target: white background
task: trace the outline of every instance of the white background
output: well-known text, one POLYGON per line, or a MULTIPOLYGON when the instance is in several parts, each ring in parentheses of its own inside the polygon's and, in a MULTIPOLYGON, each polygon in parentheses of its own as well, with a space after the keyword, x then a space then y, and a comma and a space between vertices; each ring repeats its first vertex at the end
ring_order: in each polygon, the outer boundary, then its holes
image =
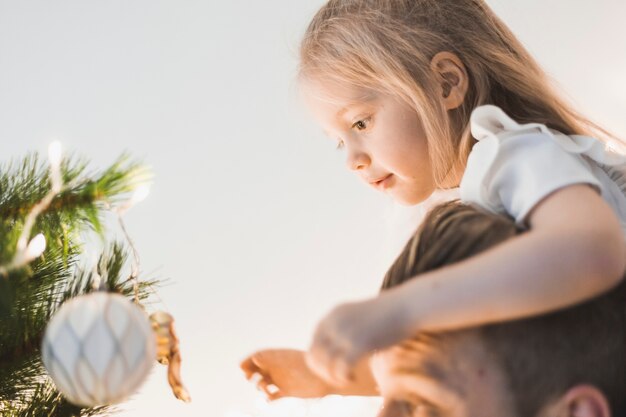
MULTIPOLYGON (((191 0, 60 0, 54 1, 0 0, 0 158, 3 163, 33 150, 44 152, 51 139, 59 138, 67 149, 91 159, 94 167, 103 168, 125 150, 151 165, 156 175, 150 198, 127 214, 127 225, 140 251, 146 276, 169 280, 160 291, 161 305, 176 317, 183 355, 183 376, 194 400, 187 406, 171 397, 163 368, 157 368, 139 394, 123 406, 122 416, 188 415, 217 417, 299 415, 365 415, 357 401, 341 409, 339 399, 266 406, 258 401, 259 394, 242 378, 237 362, 256 348, 275 346, 306 347, 317 319, 337 302, 375 294, 383 272, 380 253, 385 199, 359 183, 343 166, 342 156, 308 117, 298 100, 295 76, 298 43, 309 19, 323 2, 298 0, 235 1, 191 0)), ((490 0, 490 4, 584 113, 618 134, 626 137, 626 3, 622 0, 490 0)))

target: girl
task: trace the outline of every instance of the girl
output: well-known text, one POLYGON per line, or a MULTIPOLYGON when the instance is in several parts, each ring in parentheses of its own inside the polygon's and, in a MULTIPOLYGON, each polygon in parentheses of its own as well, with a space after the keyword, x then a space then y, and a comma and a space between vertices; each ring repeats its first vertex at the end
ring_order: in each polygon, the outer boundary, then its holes
MULTIPOLYGON (((307 103, 327 134, 336 139, 345 153, 347 166, 375 189, 406 205, 424 203, 436 190, 459 187, 462 200, 511 217, 531 230, 473 258, 429 272, 372 299, 338 306, 319 323, 306 359, 310 369, 337 387, 349 382, 355 367, 366 355, 424 331, 443 331, 532 316, 566 307, 605 292, 620 281, 626 267, 626 158, 608 150, 604 143, 588 135, 610 139, 610 135, 581 116, 555 93, 541 69, 516 38, 482 0, 330 0, 312 19, 301 46, 300 82, 307 103)), ((272 365, 257 362, 246 370, 268 375, 272 365)))
POLYGON ((619 281, 625 268, 626 182, 620 169, 625 159, 606 150, 603 143, 584 135, 604 133, 571 109, 553 91, 540 67, 482 0, 331 0, 315 15, 302 42, 300 79, 308 102, 317 120, 346 152, 347 166, 373 187, 406 204, 419 204, 437 189, 460 186, 461 198, 496 212, 505 212, 531 228, 530 232, 474 258, 410 282, 371 300, 339 306, 321 321, 313 339, 308 362, 313 369, 332 380, 345 379, 353 365, 368 352, 385 347, 421 331, 446 330, 529 316, 568 306, 604 292, 619 281))

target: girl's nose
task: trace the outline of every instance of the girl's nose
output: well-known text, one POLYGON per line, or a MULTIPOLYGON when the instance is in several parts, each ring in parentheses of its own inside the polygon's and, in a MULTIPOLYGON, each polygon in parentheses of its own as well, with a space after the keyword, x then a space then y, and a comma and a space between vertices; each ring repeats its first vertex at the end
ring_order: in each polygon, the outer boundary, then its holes
POLYGON ((347 166, 350 170, 354 170, 356 171, 361 170, 366 168, 370 165, 371 161, 370 157, 366 153, 359 150, 352 150, 354 151, 349 151, 347 157, 346 162, 347 166))

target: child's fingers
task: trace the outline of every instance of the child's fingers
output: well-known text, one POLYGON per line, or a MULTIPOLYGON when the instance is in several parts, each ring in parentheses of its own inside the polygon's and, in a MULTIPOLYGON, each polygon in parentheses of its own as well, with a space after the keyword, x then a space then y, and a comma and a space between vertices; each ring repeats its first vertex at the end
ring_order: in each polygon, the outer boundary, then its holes
POLYGON ((254 382, 257 387, 257 389, 263 392, 268 400, 273 401, 282 398, 286 396, 284 392, 272 381, 270 377, 266 376, 262 376, 259 374, 255 374, 259 376, 259 378, 255 378, 254 382))
POLYGON ((278 388, 269 377, 265 376, 259 380, 256 385, 258 389, 264 393, 268 399, 272 399, 272 397, 276 395, 279 390, 278 388))
POLYGON ((327 363, 325 372, 327 373, 329 381, 336 385, 344 386, 350 383, 353 379, 352 367, 345 361, 345 356, 343 352, 339 350, 335 350, 327 363))
POLYGON ((330 374, 326 371, 328 370, 327 363, 328 363, 327 354, 326 350, 325 350, 316 339, 305 356, 305 361, 307 366, 310 370, 321 378, 327 381, 331 380, 330 374))
POLYGON ((259 382, 265 377, 263 375, 257 372, 256 372, 249 378, 248 379, 253 385, 258 386, 259 382))
POLYGON ((275 401, 284 398, 288 397, 285 395, 280 391, 279 391, 275 394, 273 394, 267 397, 269 401, 275 401))
POLYGON ((349 383, 354 380, 354 374, 353 367, 347 359, 345 354, 337 357, 334 362, 333 367, 334 371, 333 374, 336 380, 337 380, 344 385, 349 383))
POLYGON ((277 385, 273 381, 271 377, 262 369, 262 365, 259 361, 255 353, 240 363, 240 367, 243 371, 247 379, 256 386, 258 390, 263 392, 267 399, 271 401, 279 399, 284 397, 284 395, 277 385))
POLYGON ((279 387, 274 384, 268 384, 265 391, 267 398, 271 401, 277 400, 285 397, 286 395, 281 391, 279 387))
POLYGON ((341 356, 341 351, 329 341, 329 339, 324 338, 319 340, 312 347, 307 358, 307 363, 311 370, 319 376, 329 382, 335 383, 338 381, 336 369, 336 362, 341 356))
POLYGON ((261 369, 255 359, 254 355, 250 356, 240 363, 240 367, 244 373, 247 379, 250 380, 252 376, 256 373, 261 373, 261 369))
POLYGON ((307 364, 316 374, 330 382, 346 384, 354 380, 353 367, 356 362, 353 358, 355 356, 350 349, 342 346, 338 343, 339 341, 327 336, 318 335, 314 339, 314 341, 306 358, 307 364))

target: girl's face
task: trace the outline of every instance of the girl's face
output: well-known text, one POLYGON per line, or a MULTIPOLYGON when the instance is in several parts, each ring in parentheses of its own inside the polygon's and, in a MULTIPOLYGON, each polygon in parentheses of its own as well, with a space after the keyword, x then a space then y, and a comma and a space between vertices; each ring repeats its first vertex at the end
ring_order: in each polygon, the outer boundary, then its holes
POLYGON ((346 166, 354 172, 367 184, 379 191, 386 193, 402 204, 411 205, 422 202, 435 190, 435 186, 428 151, 428 147, 421 120, 411 107, 396 97, 354 89, 348 89, 332 85, 322 85, 318 83, 306 82, 303 89, 306 103, 326 134, 337 142, 337 146, 346 154, 346 166))

